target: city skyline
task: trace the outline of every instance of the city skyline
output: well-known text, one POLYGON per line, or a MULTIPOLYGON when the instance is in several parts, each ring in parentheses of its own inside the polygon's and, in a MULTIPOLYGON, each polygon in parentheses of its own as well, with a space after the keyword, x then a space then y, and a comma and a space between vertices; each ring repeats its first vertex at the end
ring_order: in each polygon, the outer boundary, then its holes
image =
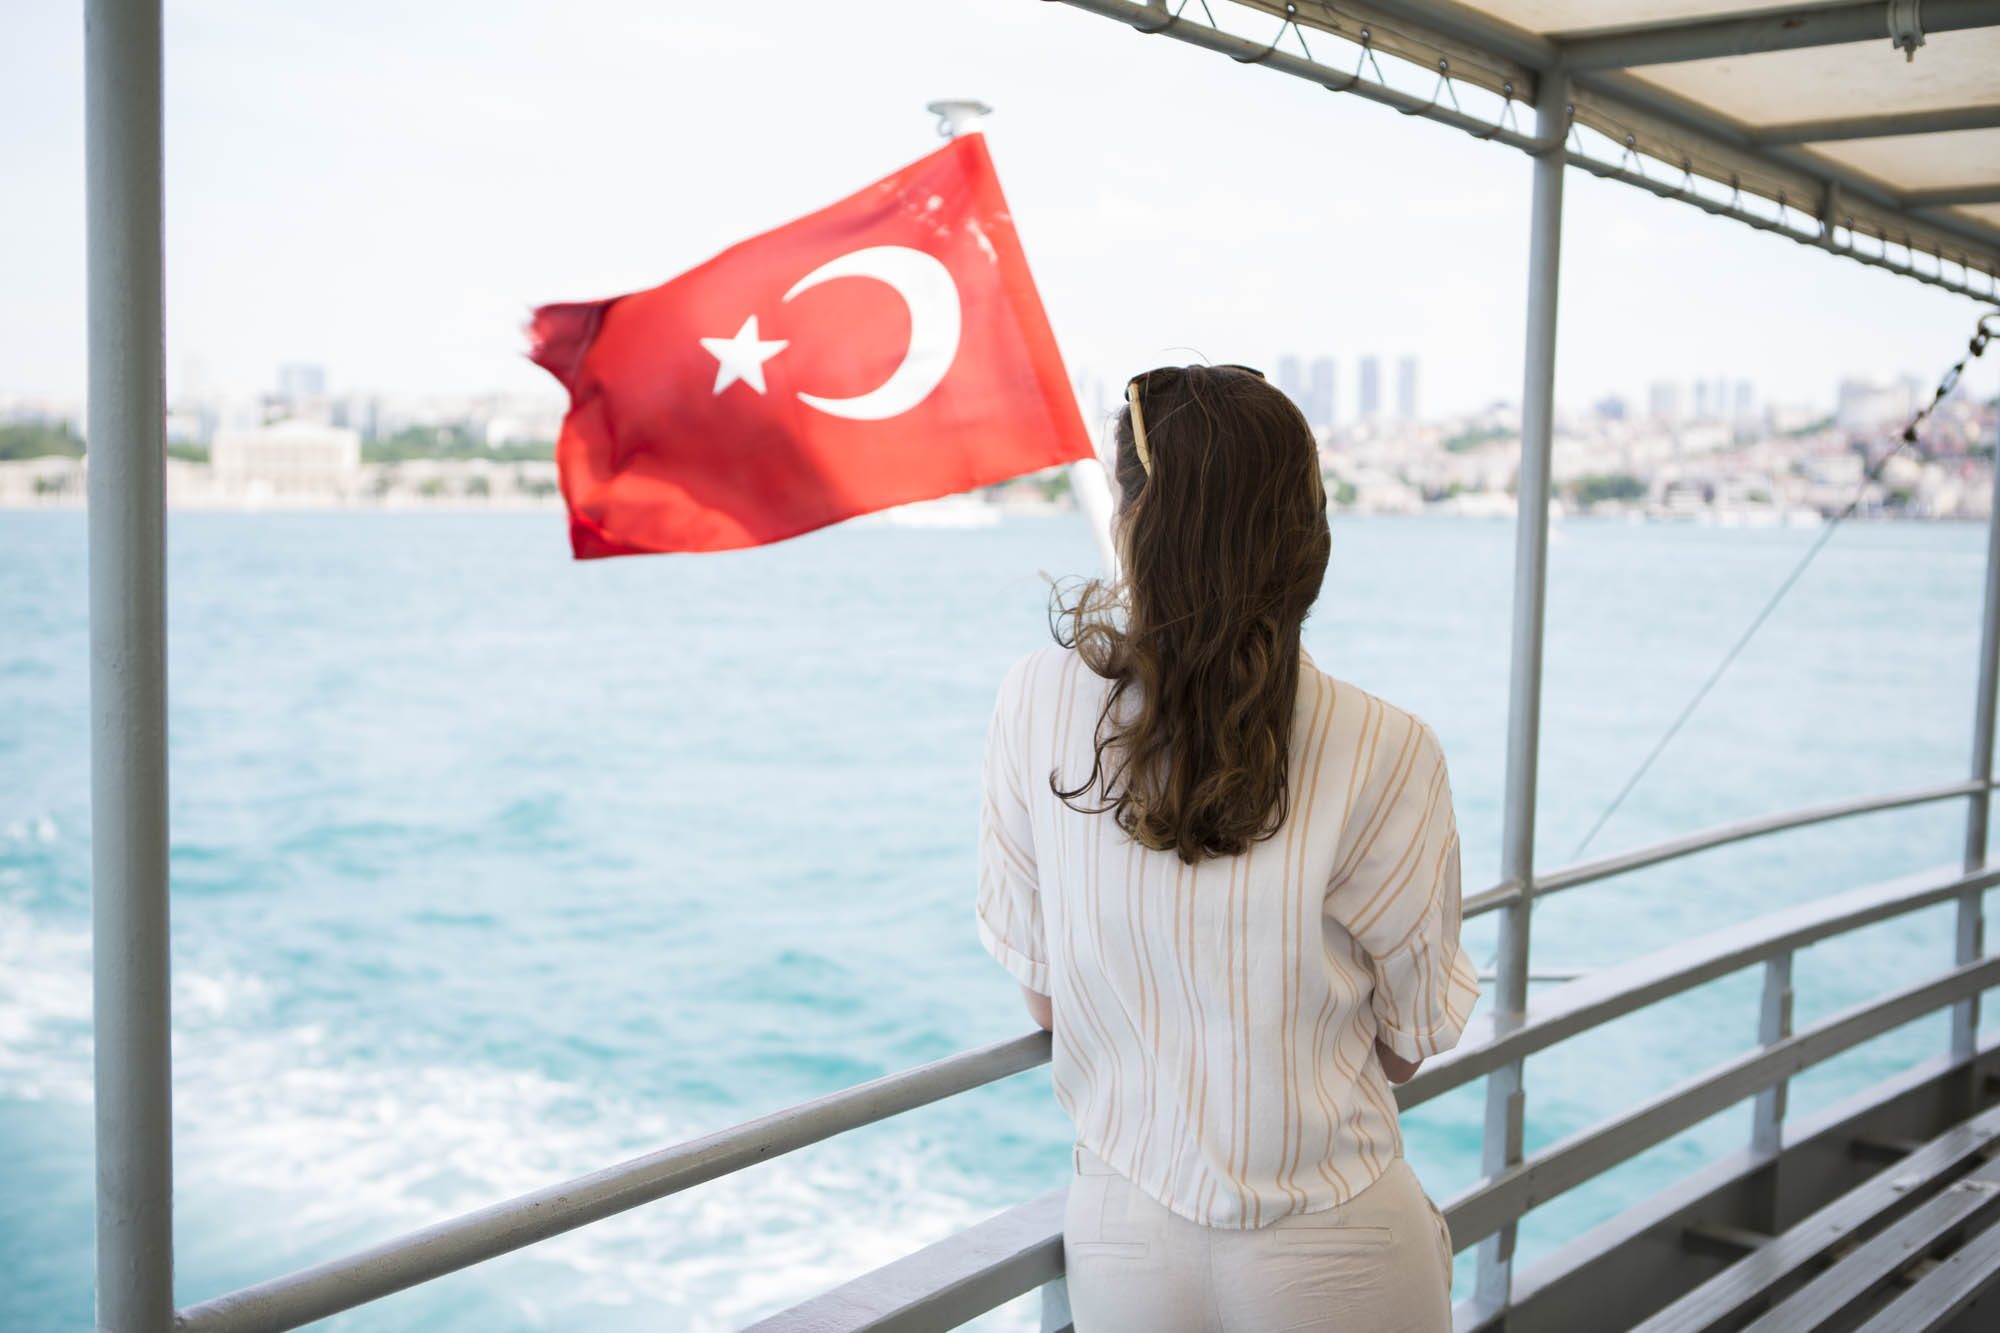
MULTIPOLYGON (((634 3, 581 0, 556 15, 526 4, 390 6, 215 0, 167 13, 168 388, 251 394, 267 384, 278 359, 326 366, 335 383, 388 393, 529 393, 553 387, 523 356, 522 322, 534 304, 645 289, 754 234, 839 198, 936 145, 926 100, 971 93, 995 105, 989 137, 1051 320, 1072 370, 1115 378, 1167 360, 1248 361, 1306 348, 1343 366, 1340 414, 1355 406, 1344 368, 1381 356, 1383 406, 1396 403, 1395 358, 1421 359, 1421 411, 1444 415, 1519 396, 1529 165, 1519 154, 1047 5, 990 0, 950 8, 885 0, 865 42, 826 6, 779 2, 754 14, 721 7, 668 16, 634 3), (735 99, 727 127, 711 129, 713 107, 751 67, 771 93, 735 99), (1298 134, 1339 146, 1328 170, 1303 168, 1298 134), (1164 118, 1165 133, 1132 136, 1114 129, 1143 107, 1164 118), (1116 142, 1117 154, 1079 150, 1079 128, 1116 142), (367 35, 393 19, 398 40, 387 48, 367 35)), ((1962 348, 1976 305, 1575 171, 1567 183, 1557 399, 1580 406, 1614 395, 1639 403, 1656 379, 1752 378, 1771 401, 1818 399, 1844 372, 1934 379, 1962 348)), ((81 23, 62 0, 23 0, 0 56, 0 144, 24 207, 10 212, 0 274, 13 317, 0 332, 0 396, 82 397, 81 23)), ((1970 389, 1991 397, 2000 371, 1976 365, 1970 389)))

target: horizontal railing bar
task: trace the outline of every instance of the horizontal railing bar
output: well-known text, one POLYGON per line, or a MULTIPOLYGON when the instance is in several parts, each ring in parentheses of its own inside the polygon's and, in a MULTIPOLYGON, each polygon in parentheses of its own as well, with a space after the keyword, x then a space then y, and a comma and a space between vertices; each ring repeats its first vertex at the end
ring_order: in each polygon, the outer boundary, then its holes
POLYGON ((1499 909, 1517 900, 1521 894, 1519 882, 1508 880, 1464 898, 1461 907, 1461 918, 1466 919, 1499 909))
MULTIPOLYGON (((1536 898, 1706 850, 1775 833, 1849 817, 1969 796, 2000 783, 1968 779, 1899 792, 1810 805, 1759 817, 1726 823, 1627 851, 1555 869, 1535 879, 1536 898)), ((1502 907, 1519 896, 1518 886, 1508 880, 1464 899, 1461 916, 1467 918, 1502 907)))
POLYGON ((1569 1136, 1457 1196, 1445 1207, 1455 1247, 1461 1249, 1491 1234, 1540 1205, 1767 1087, 1866 1041, 1962 999, 2000 985, 2000 956, 1991 956, 1945 972, 1934 978, 1855 1006, 1769 1046, 1760 1048, 1685 1082, 1623 1114, 1569 1136))
POLYGON ((1899 792, 1809 805, 1769 815, 1726 823, 1623 853, 1562 867, 1536 878, 1535 891, 1537 897, 1709 849, 1774 833, 1860 815, 1969 796, 1993 785, 1973 778, 1899 792))
POLYGON ((1525 1021, 1508 1032, 1495 1033, 1489 1020, 1469 1026, 1457 1047, 1425 1061, 1417 1076, 1394 1089, 1400 1106, 1406 1110, 1568 1038, 1784 952, 2000 884, 2000 866, 1967 873, 1954 866, 1925 871, 1808 902, 1675 943, 1647 955, 1594 970, 1581 979, 1532 997, 1525 1021))
POLYGON ((845 1333, 865 1329, 875 1333, 916 1333, 957 1327, 1064 1274, 1063 1227, 1067 1186, 1055 1189, 746 1328, 743 1333, 845 1333))
POLYGON ((1050 1034, 1037 1032, 983 1046, 871 1081, 415 1231, 360 1252, 224 1295, 179 1312, 177 1327, 202 1333, 262 1333, 293 1328, 647 1203, 762 1161, 1047 1063, 1051 1053, 1050 1034))

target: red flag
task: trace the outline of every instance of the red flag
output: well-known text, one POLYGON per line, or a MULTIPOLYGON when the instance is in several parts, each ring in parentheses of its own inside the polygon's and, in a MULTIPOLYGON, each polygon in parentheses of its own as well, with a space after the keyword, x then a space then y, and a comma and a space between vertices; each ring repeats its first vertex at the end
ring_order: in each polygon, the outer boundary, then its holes
POLYGON ((779 540, 872 510, 953 493, 1093 454, 981 134, 973 132, 822 211, 746 241, 654 289, 602 301, 544 306, 533 315, 531 358, 565 383, 572 399, 556 449, 576 557, 738 548, 779 540))

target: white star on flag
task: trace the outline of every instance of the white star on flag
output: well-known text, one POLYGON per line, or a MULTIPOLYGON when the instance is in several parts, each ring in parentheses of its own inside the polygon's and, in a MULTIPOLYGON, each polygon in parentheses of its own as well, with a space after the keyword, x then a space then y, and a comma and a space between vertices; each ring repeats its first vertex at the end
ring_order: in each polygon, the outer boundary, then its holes
POLYGON ((763 363, 789 345, 787 340, 760 340, 756 316, 751 315, 732 338, 703 338, 699 340, 704 349, 717 358, 719 363, 713 393, 718 395, 727 387, 740 379, 761 395, 766 392, 763 363))

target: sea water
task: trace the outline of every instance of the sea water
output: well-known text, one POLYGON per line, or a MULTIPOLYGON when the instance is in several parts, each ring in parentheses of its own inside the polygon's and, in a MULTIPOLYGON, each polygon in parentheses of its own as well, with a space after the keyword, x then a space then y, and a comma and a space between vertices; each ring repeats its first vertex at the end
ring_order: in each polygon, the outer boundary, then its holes
MULTIPOLYGON (((1029 1030, 1016 986, 978 947, 972 922, 977 771, 996 684, 1014 658, 1048 640, 1049 581, 1091 572, 1095 548, 1075 515, 1023 516, 965 531, 856 523, 747 553, 572 563, 556 513, 174 513, 169 524, 176 1293, 183 1305, 877 1076, 1029 1030)), ((1066 1181, 1069 1135, 1042 1067, 326 1321, 340 1330, 728 1329, 774 1312, 1066 1181)), ((86 568, 81 514, 0 512, 0 1328, 83 1328, 92 1320, 86 568)), ((1843 529, 1585 854, 1813 802, 1952 781, 1967 772, 1984 534, 1974 526, 1851 524, 1843 529)), ((1566 519, 1552 533, 1539 802, 1538 863, 1560 865, 1815 532, 1566 519)), ((1424 715, 1448 752, 1470 894, 1496 881, 1503 795, 1513 526, 1502 520, 1336 517, 1332 571, 1305 638, 1321 667, 1424 715)), ((1954 860, 1961 852, 1963 803, 1943 803, 1760 839, 1546 899, 1534 914, 1535 967, 1588 970, 1807 899, 1954 860)), ((1753 968, 1528 1060, 1527 1137, 1531 1152, 1752 1045, 1759 979, 1753 968)), ((1948 906, 1804 951, 1795 979, 1801 1025, 1949 963, 1948 906)), ((1521 1265, 1747 1138, 1741 1105, 1531 1214, 1521 1229, 1521 1265)), ((1445 1200, 1477 1179, 1482 1091, 1474 1084, 1406 1115, 1407 1153, 1432 1195, 1445 1200)), ((1942 1014, 1893 1033, 1793 1082, 1791 1109, 1808 1113, 1945 1048, 1942 1014)), ((1032 1296, 979 1321, 987 1329, 1033 1328, 1032 1296)), ((1491 966, 1497 917, 1466 923, 1476 960, 1491 966)))

